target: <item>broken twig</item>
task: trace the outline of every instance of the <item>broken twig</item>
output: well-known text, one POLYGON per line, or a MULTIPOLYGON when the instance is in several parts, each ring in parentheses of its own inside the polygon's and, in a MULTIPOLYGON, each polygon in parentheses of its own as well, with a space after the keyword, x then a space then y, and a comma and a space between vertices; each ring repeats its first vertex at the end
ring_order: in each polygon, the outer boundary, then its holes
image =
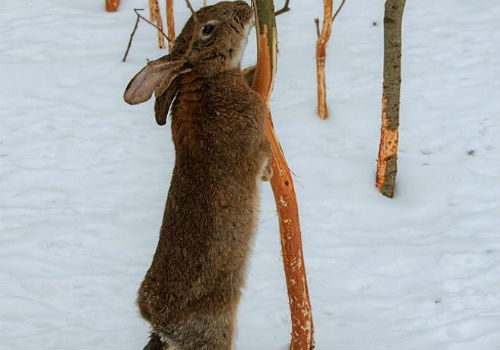
POLYGON ((290 11, 289 5, 289 1, 291 0, 286 0, 284 5, 283 8, 275 12, 275 16, 277 16, 283 13, 290 11))
POLYGON ((317 36, 319 38, 321 34, 320 29, 320 22, 319 18, 315 18, 314 21, 316 26, 317 36))

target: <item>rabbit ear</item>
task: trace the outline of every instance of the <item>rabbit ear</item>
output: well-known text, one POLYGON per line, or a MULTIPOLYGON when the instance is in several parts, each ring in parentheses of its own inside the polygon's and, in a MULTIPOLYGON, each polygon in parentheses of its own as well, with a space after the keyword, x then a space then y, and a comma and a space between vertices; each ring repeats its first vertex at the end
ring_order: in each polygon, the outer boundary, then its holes
POLYGON ((168 86, 164 92, 156 98, 155 105, 155 117, 158 125, 165 125, 170 106, 176 94, 180 84, 180 78, 176 77, 168 86))
POLYGON ((127 87, 124 94, 124 100, 130 104, 137 104, 147 101, 156 89, 156 96, 162 96, 164 92, 168 89, 173 80, 180 74, 188 72, 190 69, 183 67, 186 62, 187 61, 183 58, 176 60, 171 60, 168 55, 157 60, 148 62, 148 64, 138 73, 134 77, 130 82, 127 87))

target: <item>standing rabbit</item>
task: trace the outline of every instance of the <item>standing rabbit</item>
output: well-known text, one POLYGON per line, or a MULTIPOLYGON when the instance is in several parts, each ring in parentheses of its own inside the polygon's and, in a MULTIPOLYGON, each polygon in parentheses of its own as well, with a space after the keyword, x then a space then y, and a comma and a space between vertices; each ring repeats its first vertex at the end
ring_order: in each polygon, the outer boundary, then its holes
POLYGON ((265 107, 258 94, 251 89, 247 82, 253 72, 249 70, 247 79, 240 69, 241 58, 252 21, 252 9, 243 1, 223 2, 201 9, 192 15, 176 40, 171 53, 147 64, 131 81, 125 90, 124 99, 131 104, 143 103, 155 92, 155 111, 157 122, 164 125, 172 101, 172 136, 175 146, 176 158, 157 248, 151 265, 138 292, 138 303, 141 314, 152 325, 152 336, 146 349, 221 350, 231 349, 240 290, 244 284, 246 268, 257 223, 259 178, 267 182, 272 175, 270 165, 271 150, 265 134, 265 107))

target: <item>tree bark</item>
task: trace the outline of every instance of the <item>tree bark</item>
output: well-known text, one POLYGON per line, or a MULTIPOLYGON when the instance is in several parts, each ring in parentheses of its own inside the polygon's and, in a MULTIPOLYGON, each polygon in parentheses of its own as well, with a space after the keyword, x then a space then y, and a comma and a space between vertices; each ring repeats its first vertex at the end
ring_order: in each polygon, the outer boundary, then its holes
POLYGON ((174 43, 175 35, 175 29, 174 18, 173 7, 174 5, 173 0, 166 0, 166 18, 167 26, 168 48, 169 52, 172 48, 174 43))
POLYGON ((321 32, 317 40, 316 47, 316 57, 317 79, 318 114, 321 119, 328 119, 328 111, 326 99, 325 62, 326 64, 326 49, 331 33, 332 20, 333 4, 333 0, 324 0, 323 4, 324 14, 322 28, 321 32))
POLYGON ((111 12, 116 12, 118 9, 120 2, 120 0, 105 0, 105 5, 106 11, 111 12))
POLYGON ((161 49, 165 48, 165 42, 164 37, 162 32, 163 30, 163 26, 159 5, 158 0, 149 0, 150 14, 150 21, 156 23, 156 24, 160 30, 157 31, 159 48, 161 49))
POLYGON ((402 41, 401 37, 402 19, 406 0, 386 0, 385 6, 384 27, 384 58, 383 81, 382 106, 382 120, 381 135, 377 165, 376 185, 383 195, 392 199, 394 192, 397 170, 398 135, 399 119, 401 74, 401 45, 402 41))
POLYGON ((269 99, 273 86, 277 63, 277 35, 273 1, 265 0, 253 0, 256 20, 257 46, 258 56, 256 69, 253 82, 253 87, 261 96, 267 107, 266 128, 267 137, 271 143, 273 156, 272 161, 273 176, 270 180, 278 212, 281 241, 282 253, 291 314, 292 328, 290 350, 309 350, 314 348, 313 331, 313 323, 305 269, 297 202, 292 178, 285 158, 274 130, 269 109, 269 99))

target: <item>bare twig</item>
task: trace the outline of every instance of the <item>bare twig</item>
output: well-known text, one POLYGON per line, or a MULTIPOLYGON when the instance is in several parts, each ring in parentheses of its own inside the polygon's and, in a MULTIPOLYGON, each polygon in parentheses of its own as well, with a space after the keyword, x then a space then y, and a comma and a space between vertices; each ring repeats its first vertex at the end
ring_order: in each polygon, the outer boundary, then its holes
POLYGON ((134 8, 134 11, 137 15, 139 17, 148 23, 153 26, 169 41, 171 41, 170 40, 166 34, 164 33, 162 29, 161 29, 156 25, 144 17, 140 14, 139 15, 138 11, 142 11, 145 9, 140 9, 134 8))
POLYGON ((195 21, 197 21, 197 18, 194 10, 193 9, 193 8, 189 0, 185 0, 187 6, 191 12, 194 17, 195 21))
POLYGON ((317 36, 319 38, 321 34, 320 31, 320 23, 319 18, 315 18, 314 21, 316 26, 317 36))
POLYGON ((289 5, 289 1, 291 0, 286 0, 284 5, 283 8, 275 12, 275 16, 277 16, 283 13, 290 11, 289 5))
POLYGON ((136 13, 137 17, 132 33, 131 33, 127 48, 124 56, 121 62, 125 62, 129 52, 133 38, 138 27, 139 20, 142 19, 148 23, 153 26, 170 42, 170 40, 164 32, 157 26, 153 23, 148 20, 139 13, 138 11, 144 11, 144 9, 140 8, 134 8, 134 12, 136 13))
MULTIPOLYGON (((131 34, 130 37, 126 51, 122 60, 122 62, 125 62, 129 52, 133 38, 137 29, 140 18, 138 15, 136 19, 135 25, 131 34)), ((142 9, 136 9, 139 10, 144 10, 142 9)))
POLYGON ((335 12, 332 18, 332 24, 334 20, 341 10, 345 2, 345 0, 342 0, 341 4, 340 5, 335 12))

